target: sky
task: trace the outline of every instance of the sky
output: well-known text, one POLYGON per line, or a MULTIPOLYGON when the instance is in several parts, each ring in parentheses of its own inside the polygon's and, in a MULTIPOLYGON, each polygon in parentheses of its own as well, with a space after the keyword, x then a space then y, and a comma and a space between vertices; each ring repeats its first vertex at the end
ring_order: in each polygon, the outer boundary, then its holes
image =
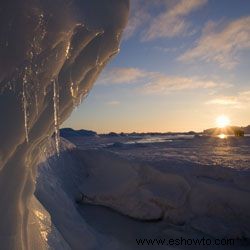
POLYGON ((131 10, 128 25, 123 36, 119 53, 100 75, 89 95, 62 126, 77 129, 90 129, 101 133, 112 132, 164 132, 199 131, 216 126, 215 121, 218 116, 225 115, 231 120, 231 124, 245 126, 250 124, 250 1, 246 0, 138 0, 131 0, 131 10))

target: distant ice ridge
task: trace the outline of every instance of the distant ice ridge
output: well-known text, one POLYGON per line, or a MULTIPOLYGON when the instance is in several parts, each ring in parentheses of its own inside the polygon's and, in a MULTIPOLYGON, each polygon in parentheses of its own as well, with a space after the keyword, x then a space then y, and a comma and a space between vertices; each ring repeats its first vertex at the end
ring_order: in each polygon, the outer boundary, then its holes
POLYGON ((54 133, 56 142, 57 154, 59 154, 59 126, 70 114, 75 107, 85 98, 99 74, 108 62, 119 50, 119 45, 122 32, 126 24, 129 10, 129 0, 71 0, 42 0, 38 1, 22 0, 13 0, 9 1, 2 1, 0 13, 0 113, 2 118, 0 125, 0 222, 0 248, 4 250, 18 250, 41 249, 47 248, 47 242, 44 237, 35 232, 39 232, 39 216, 34 224, 36 207, 33 194, 35 188, 36 170, 37 161, 41 150, 48 137, 54 133))
MULTIPOLYGON (((162 166, 146 165, 122 158, 111 152, 101 149, 96 150, 92 149, 84 150, 76 147, 65 139, 62 138, 60 158, 56 157, 56 147, 54 141, 51 141, 48 150, 38 168, 38 178, 36 196, 50 214, 55 226, 72 249, 77 249, 78 244, 86 244, 86 250, 102 245, 104 249, 126 249, 113 239, 108 239, 98 233, 86 223, 84 217, 80 216, 78 202, 95 204, 111 208, 120 213, 138 220, 147 221, 155 221, 162 220, 173 225, 181 226, 185 225, 186 230, 194 230, 208 236, 218 238, 250 238, 250 172, 239 171, 223 168, 216 169, 209 167, 191 167, 187 170, 166 165, 162 162, 162 166), (113 243, 108 247, 107 242, 113 243), (70 224, 70 232, 68 229, 70 224)), ((142 226, 147 228, 147 223, 142 226)), ((127 225, 119 225, 122 227, 127 225)))

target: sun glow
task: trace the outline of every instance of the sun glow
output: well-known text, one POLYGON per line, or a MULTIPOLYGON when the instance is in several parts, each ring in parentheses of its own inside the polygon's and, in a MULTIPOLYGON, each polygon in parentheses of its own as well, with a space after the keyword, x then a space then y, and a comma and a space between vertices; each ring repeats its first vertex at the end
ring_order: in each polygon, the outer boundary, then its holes
POLYGON ((227 137, 228 136, 224 134, 220 134, 219 136, 218 134, 218 138, 222 139, 226 139, 227 137))
POLYGON ((216 118, 216 121, 217 127, 221 128, 225 128, 226 127, 230 124, 230 120, 227 116, 223 115, 219 116, 216 118))

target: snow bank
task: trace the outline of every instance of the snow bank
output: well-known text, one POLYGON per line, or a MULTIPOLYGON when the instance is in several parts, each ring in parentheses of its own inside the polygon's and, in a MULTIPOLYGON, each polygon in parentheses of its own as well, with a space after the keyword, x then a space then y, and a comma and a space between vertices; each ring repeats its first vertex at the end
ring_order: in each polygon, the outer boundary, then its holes
MULTIPOLYGON (((52 217, 57 216, 57 212, 52 209, 63 201, 70 200, 71 204, 70 209, 66 204, 58 207, 65 207, 65 211, 61 211, 60 218, 66 218, 55 226, 59 228, 62 223, 73 225, 76 218, 72 218, 71 212, 75 214, 76 201, 106 206, 132 218, 145 221, 160 220, 177 225, 185 225, 212 237, 225 237, 239 238, 250 237, 250 208, 248 184, 243 189, 244 184, 236 186, 237 174, 233 174, 231 169, 221 169, 212 174, 204 167, 190 169, 189 174, 179 169, 173 170, 172 166, 164 165, 164 172, 154 166, 127 160, 105 150, 81 150, 73 147, 68 155, 61 160, 54 158, 54 162, 46 161, 39 168, 39 175, 37 188, 37 196, 50 212, 52 217), (50 197, 49 183, 53 183, 53 180, 60 183, 60 189, 54 189, 55 195, 61 198, 53 198, 49 203, 46 197, 50 197), (61 197, 57 192, 66 194, 66 197, 61 197), (48 172, 52 179, 48 181, 48 172), (234 176, 234 182, 230 177, 234 176)), ((85 225, 84 231, 92 232, 81 219, 78 220, 85 225)), ((250 176, 245 172, 245 182, 250 176)), ((242 178, 243 170, 237 177, 242 178)))
MULTIPOLYGON (((121 35, 127 20, 129 5, 129 0, 85 0, 77 1, 57 0, 49 1, 12 0, 1 2, 0 43, 0 112, 2 119, 0 126, 0 189, 1 193, 0 200, 0 235, 1 249, 32 249, 33 243, 40 237, 30 233, 29 217, 31 216, 33 209, 30 202, 35 188, 36 165, 40 150, 48 137, 55 133, 57 153, 59 153, 59 126, 70 114, 74 108, 86 97, 98 75, 112 57, 118 52, 121 35)), ((36 249, 43 248, 41 244, 37 244, 36 249)))
MULTIPOLYGON (((195 173, 195 169, 188 175, 181 171, 167 171, 168 165, 164 166, 165 170, 163 173, 152 166, 137 165, 120 158, 108 152, 94 151, 92 152, 83 152, 84 156, 85 162, 90 168, 89 178, 85 180, 81 188, 82 192, 92 199, 91 202, 104 205, 135 218, 144 220, 159 219, 163 217, 168 221, 175 224, 181 224, 186 223, 203 232, 216 236, 217 232, 213 230, 217 219, 220 225, 226 225, 223 232, 221 228, 221 235, 233 237, 250 237, 250 202, 249 181, 244 187, 244 183, 237 187, 235 180, 242 178, 242 174, 237 177, 234 173, 234 183, 229 177, 231 169, 220 169, 221 174, 211 179, 211 174, 206 177, 206 171, 202 173, 202 167, 195 173), (207 219, 214 223, 206 223, 207 219), (225 178, 222 178, 223 171, 225 178)), ((250 181, 249 175, 244 177, 250 181)))

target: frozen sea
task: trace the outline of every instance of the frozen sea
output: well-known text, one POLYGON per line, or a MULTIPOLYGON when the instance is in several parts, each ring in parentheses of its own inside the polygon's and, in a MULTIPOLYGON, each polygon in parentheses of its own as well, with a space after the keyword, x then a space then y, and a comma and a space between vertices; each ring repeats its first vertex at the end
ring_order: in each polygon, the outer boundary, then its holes
POLYGON ((148 135, 142 136, 115 136, 111 137, 107 136, 97 137, 72 137, 68 139, 76 144, 79 148, 86 149, 102 148, 113 152, 128 159, 151 162, 171 161, 180 164, 190 164, 215 166, 239 169, 250 169, 250 135, 237 138, 232 136, 222 139, 219 137, 197 136, 177 134, 179 135, 174 135, 152 136, 148 135))

